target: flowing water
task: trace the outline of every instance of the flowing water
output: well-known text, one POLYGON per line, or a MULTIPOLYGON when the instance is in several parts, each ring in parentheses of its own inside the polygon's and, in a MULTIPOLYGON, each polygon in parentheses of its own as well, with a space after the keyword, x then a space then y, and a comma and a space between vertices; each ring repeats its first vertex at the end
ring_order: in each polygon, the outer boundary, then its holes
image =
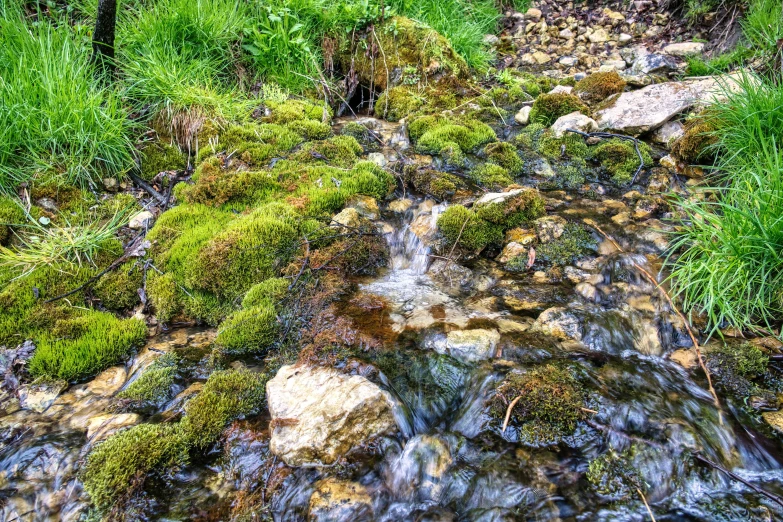
MULTIPOLYGON (((783 495, 783 474, 778 446, 739 422, 731 405, 720 418, 702 382, 695 382, 684 369, 662 355, 688 341, 651 286, 634 271, 634 265, 653 261, 646 246, 614 231, 634 254, 615 253, 601 245, 602 256, 566 274, 561 282, 540 280, 540 275, 508 273, 491 261, 476 261, 468 268, 432 255, 430 246, 437 217, 445 208, 430 201, 413 201, 405 212, 384 211, 386 237, 391 251, 391 267, 375 279, 358 281, 358 291, 382 297, 388 304, 386 315, 394 333, 382 349, 368 352, 365 358, 380 369, 375 381, 394 396, 399 433, 373 442, 360 454, 325 468, 286 468, 269 451, 268 419, 262 416, 235 424, 224 438, 224 446, 170 477, 169 484, 149 488, 154 520, 228 520, 239 491, 252 492, 277 484, 262 513, 278 521, 307 520, 309 502, 317 483, 328 477, 360 484, 370 496, 366 504, 331 519, 379 521, 649 521, 645 500, 661 521, 776 520, 783 508, 735 480, 694 460, 694 451, 774 494, 783 495), (568 367, 586 391, 585 417, 556 443, 532 442, 512 423, 504 432, 487 405, 508 373, 531 371, 551 363, 568 367), (555 340, 535 329, 533 320, 553 305, 567 309, 566 325, 580 341, 555 340), (470 330, 488 351, 478 354, 448 348, 449 333, 470 330), (577 296, 568 277, 592 280, 601 293, 592 303, 577 296)), ((110 410, 110 396, 127 385, 160 353, 176 349, 201 362, 214 333, 181 329, 156 340, 125 367, 117 367, 86 384, 72 387, 43 414, 20 410, 1 416, 0 479, 0 519, 7 521, 79 520, 87 512, 77 474, 81 460, 94 441, 83 430, 90 420, 110 410)), ((193 391, 180 388, 178 397, 162 408, 163 414, 176 411, 193 391)))

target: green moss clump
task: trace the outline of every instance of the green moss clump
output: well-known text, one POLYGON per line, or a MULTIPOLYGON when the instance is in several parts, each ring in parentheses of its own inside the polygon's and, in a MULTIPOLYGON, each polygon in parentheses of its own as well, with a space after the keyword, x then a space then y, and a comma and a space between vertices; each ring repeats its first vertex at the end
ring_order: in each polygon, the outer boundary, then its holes
POLYGON ((101 443, 90 453, 82 470, 84 488, 94 505, 100 510, 108 510, 121 498, 128 497, 134 492, 140 490, 149 472, 187 463, 187 445, 181 435, 178 425, 162 424, 142 424, 116 433, 101 443))
POLYGON ((503 237, 503 227, 480 218, 472 211, 461 205, 455 205, 447 208, 439 217, 437 221, 437 226, 449 246, 457 243, 461 247, 474 251, 480 251, 490 244, 500 242, 503 237))
POLYGON ((260 304, 267 301, 271 301, 273 303, 277 303, 287 295, 289 286, 291 282, 289 279, 278 277, 268 279, 251 287, 243 299, 242 304, 242 308, 249 308, 260 304))
MULTIPOLYGON (((297 120, 292 120, 288 125, 265 123, 260 124, 256 123, 234 124, 228 125, 220 131, 218 135, 207 142, 201 143, 197 161, 201 162, 209 156, 220 153, 229 154, 252 166, 258 167, 263 166, 274 157, 279 157, 290 151, 304 140, 301 134, 291 129, 297 120)), ((323 131, 323 126, 315 125, 323 131)), ((311 129, 316 133, 316 129, 311 129)))
POLYGON ((497 142, 488 144, 483 151, 488 161, 499 165, 507 170, 513 176, 520 174, 524 165, 522 160, 517 153, 516 149, 511 143, 505 142, 497 142))
POLYGON ((228 370, 214 372, 206 382, 202 392, 188 402, 185 408, 185 416, 181 424, 183 437, 195 448, 204 448, 215 442, 228 424, 238 418, 252 414, 262 406, 265 396, 265 385, 270 376, 243 370, 228 370))
POLYGON ((579 95, 588 102, 599 102, 612 95, 623 92, 626 86, 626 82, 622 78, 615 70, 610 72, 597 72, 590 75, 576 83, 574 87, 574 92, 579 95))
POLYGON ((395 122, 407 117, 419 110, 424 105, 425 101, 422 96, 418 94, 417 90, 408 86, 397 86, 384 91, 378 98, 375 104, 375 114, 390 121, 395 122))
POLYGON ((228 352, 240 354, 249 353, 257 353, 265 350, 275 341, 279 325, 274 304, 270 299, 265 299, 232 314, 221 324, 215 343, 228 352))
POLYGON ((719 386, 742 401, 752 394, 764 395, 764 391, 756 382, 767 373, 769 358, 757 347, 748 343, 726 343, 706 351, 707 367, 717 378, 719 386))
POLYGON ((531 123, 515 136, 512 141, 516 146, 529 151, 535 151, 539 150, 539 145, 541 140, 545 135, 547 131, 547 127, 539 123, 531 123))
POLYGON ((462 152, 472 152, 481 146, 497 140, 495 133, 487 124, 471 119, 459 119, 439 115, 434 116, 424 116, 414 119, 409 126, 409 135, 416 145, 417 151, 427 154, 439 154, 445 147, 456 144, 462 152))
POLYGON ((331 109, 323 103, 314 103, 310 101, 289 99, 282 102, 272 101, 267 101, 266 104, 272 113, 263 119, 266 122, 277 124, 285 124, 301 120, 310 120, 324 122, 330 121, 333 115, 331 109))
POLYGON ((574 165, 562 165, 556 169, 556 175, 553 183, 554 183, 557 188, 562 188, 573 189, 579 187, 585 183, 585 177, 583 173, 583 169, 581 167, 574 165))
POLYGON ((646 490, 645 484, 634 467, 632 463, 643 451, 635 444, 620 454, 612 450, 591 461, 586 474, 586 478, 597 493, 604 497, 617 501, 636 495, 636 489, 646 490))
POLYGON ((120 400, 130 403, 130 408, 137 409, 150 406, 158 407, 172 398, 173 386, 177 377, 179 359, 175 353, 170 352, 160 356, 133 382, 116 396, 120 400))
POLYGON ((322 140, 328 138, 331 134, 331 126, 320 121, 310 120, 297 120, 286 125, 287 128, 302 136, 307 140, 322 140))
POLYGON ((551 94, 543 94, 537 97, 533 105, 530 114, 530 121, 533 123, 539 123, 547 126, 551 125, 560 117, 571 113, 577 111, 589 116, 590 112, 589 108, 575 95, 568 93, 555 93, 551 94))
POLYGON ((507 198, 501 203, 492 203, 480 205, 474 209, 476 216, 493 224, 502 225, 504 230, 511 229, 530 222, 545 214, 545 204, 537 189, 527 188, 515 196, 507 198))
MULTIPOLYGON (((639 166, 640 162, 639 157, 636 151, 633 141, 615 138, 610 140, 602 142, 591 150, 590 154, 592 158, 600 162, 602 165, 612 177, 612 181, 617 184, 623 184, 629 182, 639 166)), ((643 166, 648 167, 652 165, 652 161, 649 145, 639 141, 638 146, 643 158, 643 166)))
POLYGON ((497 388, 495 396, 490 402, 490 416, 502 424, 509 403, 519 396, 520 398, 512 410, 509 425, 518 427, 521 442, 533 445, 557 443, 561 438, 574 432, 578 422, 586 416, 582 409, 585 405, 586 393, 570 369, 554 364, 547 364, 525 372, 512 371, 497 388))
POLYGON ((513 181, 507 169, 499 165, 492 163, 485 163, 476 167, 470 171, 470 176, 476 183, 493 190, 499 190, 513 183, 513 181))
POLYGON ((0 245, 6 245, 11 236, 12 225, 23 224, 26 220, 25 214, 21 204, 8 197, 0 195, 0 245))
POLYGON ((135 261, 129 261, 124 263, 116 269, 104 275, 96 284, 92 289, 95 295, 106 308, 119 311, 129 309, 137 305, 140 301, 138 289, 142 287, 142 278, 143 276, 141 268, 137 267, 135 261))
POLYGON ((363 147, 353 137, 343 135, 333 137, 326 140, 310 142, 305 144, 302 149, 293 154, 290 159, 295 162, 304 163, 324 162, 330 165, 341 168, 351 168, 363 151, 363 147))
POLYGON ((456 192, 461 185, 461 181, 457 176, 447 173, 430 169, 417 169, 413 167, 405 170, 405 176, 406 182, 411 183, 416 190, 424 194, 430 195, 441 201, 446 200, 454 196, 456 192))
POLYGON ((341 128, 339 132, 340 135, 353 137, 367 151, 380 149, 379 143, 373 132, 366 126, 357 122, 352 121, 344 124, 341 128))
POLYGON ((577 223, 567 223, 565 227, 563 234, 558 238, 550 242, 539 245, 536 251, 536 261, 549 265, 565 266, 573 263, 597 248, 597 242, 590 232, 583 226, 577 223))
POLYGON ((147 336, 147 329, 143 321, 136 319, 121 320, 108 313, 89 311, 78 315, 56 321, 52 330, 39 337, 36 350, 28 366, 29 373, 36 377, 54 377, 70 381, 86 378, 128 357, 133 348, 143 343, 147 336))
POLYGON ((689 163, 694 163, 708 155, 713 149, 718 140, 715 132, 718 128, 717 121, 707 115, 702 115, 688 121, 685 125, 685 133, 671 145, 671 152, 678 158, 689 163))
POLYGON ((167 323, 180 311, 181 307, 178 298, 178 293, 176 283, 172 273, 160 274, 153 271, 148 274, 146 289, 156 313, 157 320, 162 323, 167 323))
POLYGON ((187 158, 179 148, 173 145, 160 142, 153 142, 146 145, 140 152, 141 177, 146 180, 152 180, 158 173, 166 171, 179 171, 184 170, 187 164, 187 158))
POLYGON ((212 206, 219 206, 229 203, 236 203, 251 204, 268 198, 280 190, 279 184, 269 172, 226 169, 223 168, 223 161, 220 157, 214 156, 207 159, 200 164, 192 177, 193 185, 177 184, 176 197, 189 203, 199 203, 212 206))
POLYGON ((542 155, 551 159, 569 159, 584 162, 585 158, 589 157, 590 153, 589 149, 584 140, 581 136, 571 133, 565 133, 561 138, 556 138, 548 132, 541 135, 538 145, 538 150, 542 155))

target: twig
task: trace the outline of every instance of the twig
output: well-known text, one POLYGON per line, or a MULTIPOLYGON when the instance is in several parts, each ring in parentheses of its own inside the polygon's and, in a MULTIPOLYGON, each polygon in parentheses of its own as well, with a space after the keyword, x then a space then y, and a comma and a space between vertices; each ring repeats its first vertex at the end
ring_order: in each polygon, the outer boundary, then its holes
POLYGON ((450 265, 452 261, 452 256, 461 237, 463 233, 465 227, 470 219, 468 216, 464 222, 456 239, 451 249, 447 258, 448 260, 446 267, 450 265))
POLYGON ((644 495, 641 490, 637 487, 636 490, 641 498, 645 506, 652 521, 652 522, 656 522, 656 520, 650 507, 646 500, 645 496, 644 495))
POLYGON ((128 175, 134 183, 147 192, 156 200, 165 207, 167 203, 167 198, 155 189, 148 183, 135 174, 131 172, 128 175))
POLYGON ((587 138, 591 137, 608 138, 617 138, 634 142, 635 151, 639 159, 640 164, 630 182, 629 185, 633 185, 633 184, 644 166, 644 159, 638 145, 639 141, 638 139, 630 136, 605 132, 599 132, 587 133, 577 130, 568 128, 564 131, 575 133, 587 138))
POLYGON ((290 292, 297 283, 304 272, 309 263, 309 258, 310 250, 309 246, 310 244, 306 236, 303 236, 305 249, 304 256, 304 260, 300 269, 297 275, 289 286, 288 291, 290 292))
POLYGON ((711 461, 698 452, 694 453, 695 459, 707 465, 724 473, 733 479, 740 482, 760 494, 766 497, 780 505, 783 506, 783 499, 780 497, 769 492, 749 482, 727 469, 711 461))
MULTIPOLYGON (((652 274, 639 264, 631 260, 632 265, 640 272, 657 288, 668 303, 670 307, 677 315, 683 323, 694 346, 700 366, 706 375, 709 391, 713 398, 715 406, 718 410, 719 419, 721 426, 723 423, 720 402, 712 383, 711 375, 705 363, 700 349, 700 345, 688 321, 675 305, 668 293, 658 282, 652 274)), ((589 219, 584 222, 594 228, 605 238, 612 243, 617 250, 622 253, 625 252, 616 241, 601 229, 595 221, 589 219)))
POLYGON ((502 433, 504 433, 508 425, 510 418, 511 413, 513 408, 516 404, 522 397, 521 395, 512 400, 512 401, 507 408, 502 428, 502 433))

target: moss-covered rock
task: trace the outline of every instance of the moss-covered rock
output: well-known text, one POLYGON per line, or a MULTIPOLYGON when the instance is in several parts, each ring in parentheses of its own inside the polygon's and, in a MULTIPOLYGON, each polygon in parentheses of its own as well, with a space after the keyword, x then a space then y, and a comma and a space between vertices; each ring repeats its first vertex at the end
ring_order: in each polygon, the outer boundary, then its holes
POLYGON ((530 123, 538 123, 548 126, 555 122, 559 117, 578 111, 588 116, 590 115, 590 110, 578 96, 568 93, 562 93, 543 94, 537 97, 533 104, 530 115, 530 123))
POLYGON ((637 143, 643 159, 640 161, 633 141, 615 138, 597 144, 590 152, 590 156, 601 164, 611 176, 612 181, 617 184, 623 184, 629 182, 642 162, 644 168, 652 165, 649 146, 641 141, 637 143))
POLYGON ((516 148, 511 143, 505 142, 495 142, 485 146, 483 153, 487 160, 504 168, 513 176, 520 174, 524 165, 522 160, 518 154, 516 148))
POLYGON ((373 31, 354 41, 343 43, 338 58, 344 71, 354 70, 361 85, 375 86, 376 90, 384 90, 399 84, 433 83, 443 79, 449 80, 466 77, 468 73, 468 67, 464 60, 456 54, 446 38, 430 27, 407 18, 394 16, 375 26, 373 31))
POLYGON ((492 190, 499 190, 513 183, 513 179, 507 169, 494 163, 484 163, 473 168, 470 172, 470 177, 477 183, 492 190))
POLYGON ((169 352, 160 356, 134 381, 125 389, 117 394, 116 398, 120 401, 124 409, 142 409, 148 407, 159 407, 166 401, 172 398, 173 386, 177 378, 179 363, 179 357, 174 353, 169 352))
POLYGON ((633 443, 627 450, 620 453, 611 450, 591 461, 586 474, 586 478, 594 490, 601 496, 615 501, 619 501, 639 494, 636 490, 646 491, 646 484, 636 469, 633 464, 639 454, 648 451, 633 443))
POLYGON ((449 206, 439 217, 437 223, 439 230, 449 246, 456 244, 461 247, 473 251, 480 251, 490 244, 500 242, 503 237, 503 229, 502 225, 491 223, 479 217, 471 210, 461 205, 449 206))
POLYGON ((427 168, 419 169, 412 166, 405 169, 405 181, 410 184, 419 192, 431 196, 440 201, 447 200, 454 196, 458 189, 463 185, 460 179, 455 175, 427 168))
POLYGON ((615 70, 608 72, 597 72, 590 75, 576 83, 574 87, 574 92, 587 101, 592 103, 599 102, 612 95, 623 92, 626 86, 626 82, 622 78, 615 70))
POLYGON ((359 155, 363 152, 363 148, 353 137, 344 135, 332 137, 326 140, 316 141, 306 143, 301 149, 291 156, 291 160, 300 163, 306 163, 323 162, 330 165, 341 168, 350 168, 357 160, 359 155))
POLYGON ((544 156, 551 159, 568 159, 582 163, 591 155, 588 147, 581 136, 573 133, 566 133, 562 137, 558 138, 548 131, 540 136, 538 143, 538 151, 544 156))
POLYGON ((501 425, 510 403, 519 398, 511 412, 509 425, 518 429, 520 442, 532 445, 545 445, 557 443, 561 438, 574 432, 578 422, 586 416, 584 412, 586 393, 570 368, 555 364, 547 364, 524 372, 514 370, 508 374, 496 390, 495 396, 490 400, 490 416, 501 425))
POLYGON ((491 127, 477 120, 449 117, 442 115, 420 116, 412 120, 408 129, 411 140, 415 143, 417 151, 427 154, 437 154, 446 148, 456 146, 461 152, 474 152, 483 145, 498 140, 491 127))
POLYGON ((333 114, 331 108, 325 104, 301 99, 290 99, 283 101, 272 101, 268 100, 265 102, 268 109, 270 109, 270 114, 262 119, 265 122, 276 124, 287 124, 298 121, 305 120, 310 120, 325 123, 331 120, 333 114))
POLYGON ((292 281, 285 278, 278 277, 268 279, 251 287, 244 297, 242 303, 242 308, 249 308, 263 303, 269 301, 276 304, 282 300, 288 293, 288 288, 292 281))
POLYGON ((261 352, 268 348, 276 340, 279 324, 274 303, 269 299, 258 301, 254 304, 232 314, 221 324, 215 343, 227 352, 239 354, 244 353, 256 353, 261 352))
POLYGON ((407 117, 413 114, 421 108, 425 103, 425 98, 420 94, 416 88, 408 86, 395 86, 383 92, 378 98, 375 104, 375 114, 388 120, 395 122, 407 117))
POLYGON ((686 122, 685 127, 685 133, 672 144, 671 151, 676 157, 688 163, 694 163, 701 159, 706 159, 712 153, 714 153, 714 147, 718 140, 715 132, 718 127, 718 122, 708 114, 703 114, 686 122))
POLYGON ((20 202, 15 201, 7 196, 0 195, 0 245, 6 245, 10 238, 13 225, 23 224, 26 220, 25 214, 20 202))
POLYGON ((214 372, 206 382, 201 393, 187 403, 184 417, 181 423, 182 435, 189 444, 197 448, 204 448, 215 442, 228 424, 238 418, 246 416, 257 411, 263 404, 265 393, 265 385, 270 376, 243 370, 228 370, 214 372))
POLYGON ((528 188, 519 188, 497 195, 489 194, 477 201, 474 208, 476 216, 494 224, 501 225, 504 231, 530 222, 544 215, 545 211, 544 201, 536 189, 528 188))
POLYGON ((184 170, 187 164, 187 157, 177 146, 161 142, 152 142, 145 145, 141 150, 139 155, 140 157, 141 177, 146 180, 152 180, 158 173, 166 171, 179 171, 184 170))
POLYGON ((743 402, 751 395, 764 395, 763 380, 768 369, 769 359, 759 348, 749 343, 728 342, 709 347, 705 352, 705 356, 709 370, 715 376, 718 386, 736 399, 743 402))
POLYGON ((113 435, 100 444, 90 453, 82 470, 84 489, 93 504, 101 511, 109 510, 120 498, 127 498, 142 488, 148 474, 154 471, 186 463, 188 458, 186 441, 181 435, 178 425, 167 424, 142 424, 119 432, 113 435))
POLYGON ((129 309, 137 305, 140 301, 138 291, 142 286, 143 270, 137 266, 135 261, 128 261, 119 266, 116 270, 111 271, 98 280, 93 289, 95 295, 107 309, 119 311, 129 309))
POLYGON ((577 223, 567 223, 561 236, 546 243, 539 245, 536 250, 536 258, 537 262, 549 265, 565 266, 571 264, 587 255, 596 249, 598 243, 587 228, 577 223))

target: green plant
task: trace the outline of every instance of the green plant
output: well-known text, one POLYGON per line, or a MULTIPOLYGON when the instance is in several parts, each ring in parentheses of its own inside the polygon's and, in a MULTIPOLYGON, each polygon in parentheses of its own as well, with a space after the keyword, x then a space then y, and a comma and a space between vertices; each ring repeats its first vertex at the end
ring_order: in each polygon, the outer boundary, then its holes
POLYGON ((175 353, 170 352, 160 356, 133 382, 116 396, 118 399, 129 401, 139 407, 149 404, 156 406, 171 398, 172 390, 177 374, 179 359, 175 353))
MULTIPOLYGON (((741 23, 744 37, 750 42, 751 49, 755 49, 768 57, 773 56, 780 53, 778 42, 783 38, 783 24, 781 24, 781 13, 783 9, 781 0, 751 0, 746 14, 741 23)), ((778 58, 778 66, 780 61, 778 58)))
POLYGON ((558 118, 573 112, 578 111, 589 116, 590 112, 587 106, 575 95, 567 93, 553 93, 551 94, 542 94, 538 96, 533 104, 530 114, 530 123, 538 123, 548 126, 553 124, 558 118))
POLYGON ((447 208, 440 216, 437 221, 437 226, 449 246, 456 244, 469 250, 477 251, 481 250, 491 243, 499 242, 502 238, 503 227, 492 223, 480 218, 471 210, 461 205, 455 205, 447 208))

